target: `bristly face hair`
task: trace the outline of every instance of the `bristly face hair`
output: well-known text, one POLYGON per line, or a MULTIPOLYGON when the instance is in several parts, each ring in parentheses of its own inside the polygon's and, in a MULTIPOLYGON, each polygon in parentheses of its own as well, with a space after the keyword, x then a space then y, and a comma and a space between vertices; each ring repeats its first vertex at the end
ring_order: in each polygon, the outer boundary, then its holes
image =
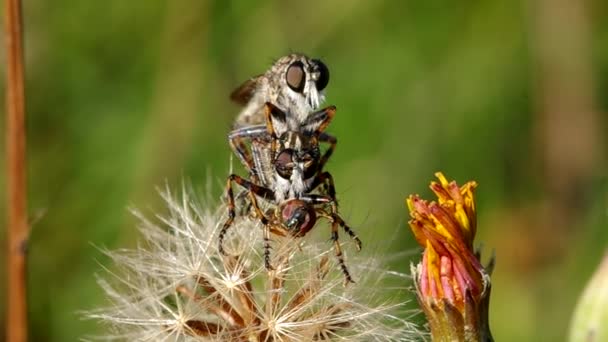
POLYGON ((268 71, 245 82, 231 93, 231 99, 244 107, 235 120, 234 128, 255 125, 264 123, 264 104, 268 102, 274 104, 280 109, 289 113, 288 127, 279 130, 279 135, 285 130, 298 129, 299 124, 303 122, 309 114, 318 109, 325 99, 324 91, 329 81, 329 71, 326 65, 318 59, 313 59, 301 54, 291 54, 278 59, 268 71))

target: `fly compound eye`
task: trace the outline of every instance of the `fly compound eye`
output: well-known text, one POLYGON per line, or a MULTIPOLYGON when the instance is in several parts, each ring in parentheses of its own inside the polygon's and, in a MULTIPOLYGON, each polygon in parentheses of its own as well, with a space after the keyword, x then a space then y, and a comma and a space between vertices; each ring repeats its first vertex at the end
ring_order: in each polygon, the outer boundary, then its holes
POLYGON ((308 169, 314 166, 315 161, 311 156, 307 155, 307 156, 303 158, 304 169, 308 169))
POLYGON ((289 87, 294 91, 300 93, 304 90, 305 82, 305 75, 303 63, 299 61, 295 61, 297 62, 292 63, 287 70, 286 77, 286 81, 289 87))
POLYGON ((317 66, 317 70, 319 73, 318 79, 316 81, 316 87, 318 91, 320 91, 324 89, 328 84, 329 80, 329 70, 325 64, 319 60, 317 59, 313 60, 313 62, 315 62, 317 66))
POLYGON ((277 157, 274 162, 275 168, 277 172, 282 178, 286 179, 290 179, 294 167, 293 158, 293 150, 287 149, 281 152, 277 157))
POLYGON ((311 230, 316 222, 316 215, 314 209, 306 204, 305 202, 295 199, 297 200, 290 200, 283 208, 281 213, 284 224, 288 229, 291 235, 298 237, 304 236, 307 232, 311 230))
POLYGON ((304 175, 305 179, 308 179, 312 177, 317 173, 318 163, 318 159, 309 154, 307 154, 302 157, 302 161, 304 168, 304 175))

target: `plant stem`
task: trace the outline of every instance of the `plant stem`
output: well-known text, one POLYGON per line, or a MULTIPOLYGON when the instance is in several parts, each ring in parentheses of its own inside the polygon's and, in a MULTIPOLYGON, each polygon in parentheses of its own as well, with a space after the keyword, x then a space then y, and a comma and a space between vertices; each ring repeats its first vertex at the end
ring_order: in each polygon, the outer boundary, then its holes
POLYGON ((26 148, 24 83, 22 9, 20 0, 5 0, 5 40, 7 55, 6 115, 7 181, 7 231, 8 237, 7 276, 8 280, 7 289, 7 342, 26 342, 27 336, 26 256, 26 248, 29 232, 27 216, 26 179, 26 148))

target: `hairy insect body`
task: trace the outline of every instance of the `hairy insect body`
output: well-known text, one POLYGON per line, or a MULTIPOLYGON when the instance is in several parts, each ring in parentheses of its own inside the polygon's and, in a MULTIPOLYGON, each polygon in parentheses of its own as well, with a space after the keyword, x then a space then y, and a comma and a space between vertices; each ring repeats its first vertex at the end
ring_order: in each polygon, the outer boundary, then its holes
POLYGON ((318 217, 324 217, 331 222, 331 235, 340 266, 348 283, 353 281, 344 262, 338 238, 338 227, 342 228, 356 243, 357 249, 361 248, 361 241, 338 214, 333 178, 329 172, 322 170, 336 146, 337 140, 324 132, 334 116, 336 108, 331 106, 321 110, 317 110, 324 97, 323 91, 329 79, 329 72, 322 62, 300 55, 289 55, 278 60, 268 72, 246 82, 231 94, 232 99, 245 106, 235 121, 234 129, 229 135, 230 146, 250 174, 248 180, 237 175, 229 175, 226 187, 228 201, 229 217, 219 234, 219 250, 224 254, 223 239, 235 216, 235 205, 232 184, 237 183, 246 190, 240 194, 249 196, 252 212, 264 224, 265 256, 266 267, 270 270, 270 234, 303 236, 314 227, 318 217), (258 204, 258 198, 272 204, 275 209, 263 213, 258 204), (319 143, 330 145, 322 155, 319 143))
POLYGON ((299 123, 304 122, 308 115, 318 109, 325 99, 324 90, 329 81, 329 70, 319 59, 312 59, 302 54, 291 54, 278 59, 267 72, 246 81, 231 94, 231 99, 244 106, 234 122, 234 129, 263 124, 265 124, 264 107, 265 103, 271 103, 290 115, 285 126, 277 125, 277 132, 282 133, 290 129, 297 130, 299 123))
POLYGON ((334 115, 336 110, 333 105, 310 115, 298 129, 285 131, 278 137, 276 127, 284 124, 289 115, 268 102, 265 107, 267 124, 243 128, 232 131, 229 137, 230 146, 246 168, 250 171, 250 177, 254 182, 270 189, 275 193, 274 200, 279 203, 285 200, 299 197, 313 190, 315 177, 321 173, 325 164, 335 149, 335 139, 322 131, 328 126, 334 115), (329 143, 329 147, 322 156, 319 142, 329 143))
POLYGON ((299 132, 287 131, 279 141, 279 146, 277 151, 273 153, 271 145, 264 148, 261 146, 256 146, 256 150, 253 152, 254 160, 258 160, 255 167, 264 171, 263 176, 260 180, 263 185, 274 190, 276 203, 280 203, 289 199, 298 198, 312 190, 311 187, 315 176, 319 170, 316 166, 321 155, 317 140, 313 137, 299 132), (268 167, 268 162, 270 162, 271 167, 268 167))

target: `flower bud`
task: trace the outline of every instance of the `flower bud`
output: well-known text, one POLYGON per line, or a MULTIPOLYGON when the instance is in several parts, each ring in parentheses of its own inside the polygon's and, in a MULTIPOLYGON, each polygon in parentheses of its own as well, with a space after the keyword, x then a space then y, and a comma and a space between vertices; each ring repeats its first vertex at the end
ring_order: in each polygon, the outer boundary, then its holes
POLYGON ((476 231, 476 216, 474 196, 475 182, 469 182, 460 188, 454 181, 448 183, 442 173, 436 173, 439 183, 433 181, 430 187, 439 199, 430 203, 414 194, 406 199, 411 218, 409 224, 417 241, 424 249, 422 260, 418 265, 411 267, 418 300, 427 317, 430 327, 433 341, 492 341, 488 320, 488 309, 491 284, 489 275, 481 264, 478 255, 473 249, 473 242, 476 231))

